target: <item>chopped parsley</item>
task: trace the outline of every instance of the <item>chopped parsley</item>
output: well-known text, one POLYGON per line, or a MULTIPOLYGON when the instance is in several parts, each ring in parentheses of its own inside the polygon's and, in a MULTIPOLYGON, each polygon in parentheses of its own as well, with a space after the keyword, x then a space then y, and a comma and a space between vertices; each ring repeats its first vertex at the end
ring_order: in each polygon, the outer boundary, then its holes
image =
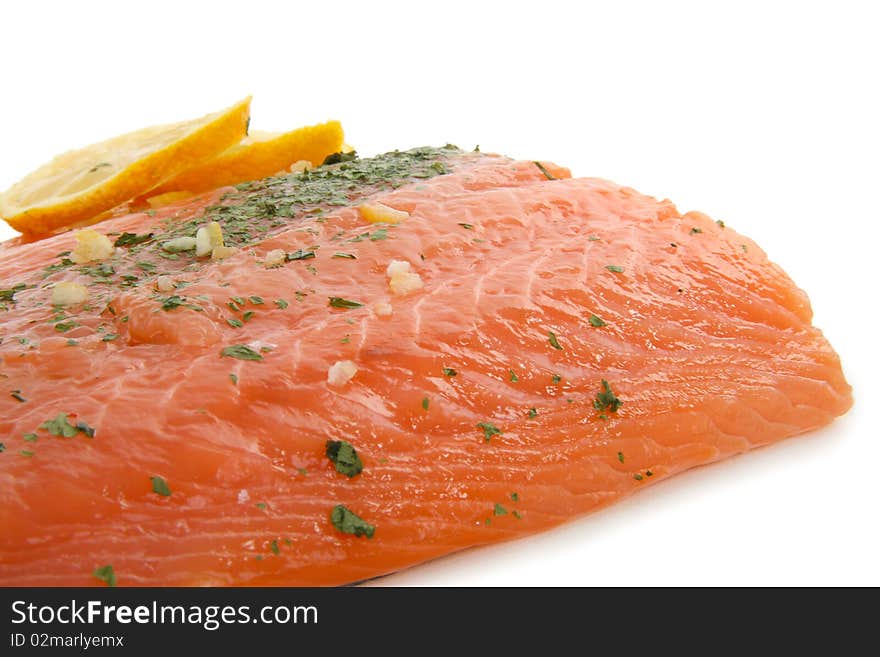
POLYGON ((696 227, 692 227, 690 231, 690 234, 698 234, 703 232, 701 228, 696 227))
POLYGON ((512 501, 517 502, 519 501, 519 496, 517 492, 512 492, 510 496, 512 501))
POLYGON ((600 241, 600 239, 599 237, 594 235, 590 235, 588 238, 588 241, 600 241))
POLYGON ((332 258, 349 259, 357 259, 357 256, 355 254, 344 252, 337 252, 333 254, 332 258))
POLYGON ((360 307, 364 305, 363 303, 356 301, 346 299, 339 297, 329 297, 329 305, 332 307, 346 309, 352 309, 360 307))
POLYGON ((522 518, 521 514, 518 511, 514 510, 513 512, 512 510, 512 514, 517 520, 521 520, 522 518))
POLYGON ((25 433, 22 437, 24 441, 29 442, 37 442, 38 438, 37 434, 33 433, 25 433))
POLYGON ((116 587, 117 583, 117 579, 112 565, 105 565, 94 570, 92 574, 96 578, 106 583, 108 587, 116 587))
POLYGON ((60 437, 71 438, 77 435, 77 433, 84 433, 88 438, 93 438, 95 434, 95 429, 81 421, 76 423, 75 425, 70 423, 67 414, 63 413, 59 413, 55 418, 48 420, 40 425, 39 428, 47 430, 50 434, 60 437))
POLYGON ((511 382, 517 382, 519 381, 519 377, 517 375, 513 370, 509 370, 509 378, 511 382))
POLYGON ((591 326, 596 327, 602 327, 606 326, 606 322, 601 318, 595 314, 591 314, 588 320, 591 326))
POLYGON ((506 508, 502 505, 498 503, 494 503, 493 515, 498 516, 506 515, 508 512, 506 508))
POLYGON ((263 502, 257 502, 259 503, 255 503, 255 505, 258 509, 262 510, 266 510, 267 508, 267 504, 263 502))
POLYGON ((563 348, 560 344, 556 335, 552 330, 548 332, 550 346, 551 345, 554 349, 563 350, 563 348))
POLYGON ((622 452, 618 452, 617 455, 617 457, 620 463, 624 463, 625 461, 624 455, 622 452))
POLYGON ((725 222, 722 220, 716 220, 715 224, 716 223, 721 229, 725 228, 725 222))
POLYGON ((459 221, 458 225, 467 230, 472 230, 475 226, 472 224, 460 222, 459 221))
POLYGON ((0 443, 0 453, 4 452, 6 449, 5 445, 4 443, 0 443))
POLYGON ((617 273, 622 273, 624 272, 624 268, 620 266, 616 265, 606 265, 606 269, 612 272, 617 273))
POLYGON ((171 310, 185 304, 185 299, 178 295, 173 295, 161 299, 162 302, 161 307, 162 310, 167 311, 171 310))
POLYGON ((152 239, 155 233, 147 233, 139 235, 135 233, 124 232, 114 241, 114 246, 119 247, 128 247, 143 243, 152 239))
POLYGON ((160 496, 169 497, 172 493, 166 481, 160 476, 152 476, 151 479, 152 487, 152 491, 160 496))
POLYGON ((594 408, 599 411, 608 411, 613 413, 617 412, 620 407, 623 403, 613 392, 607 380, 601 379, 602 390, 597 394, 593 404, 594 408))
POLYGON ((633 475, 633 478, 638 481, 642 481, 643 480, 643 476, 639 473, 637 473, 633 475))
POLYGON ((482 430, 484 434, 484 438, 487 443, 490 442, 491 438, 496 435, 501 435, 504 433, 493 424, 489 422, 481 422, 476 425, 477 428, 482 430))
POLYGON ((653 472, 650 470, 646 470, 645 474, 649 477, 653 476, 653 472))
POLYGON ((537 408, 531 407, 533 408, 530 408, 527 414, 529 418, 533 418, 537 417, 538 413, 536 409, 537 408))
POLYGON ((443 367, 442 370, 444 375, 448 377, 453 377, 457 375, 457 371, 453 368, 443 367))
POLYGON ((276 299, 274 302, 277 307, 281 309, 285 309, 289 306, 289 302, 283 299, 276 299))
POLYGON ((536 166, 541 172, 548 180, 557 180, 546 168, 541 162, 535 161, 533 162, 536 166))
POLYGON ((551 378, 553 384, 558 384, 561 382, 562 378, 561 376, 557 374, 553 374, 551 378))
POLYGON ((270 550, 273 554, 277 556, 280 555, 280 549, 278 543, 278 541, 273 539, 270 543, 270 550))
POLYGON ((369 539, 373 537, 375 531, 375 527, 365 521, 356 514, 343 505, 339 504, 332 509, 330 516, 330 520, 334 527, 340 532, 353 535, 357 537, 365 536, 369 539))
POLYGON ((30 450, 21 450, 19 453, 23 456, 27 457, 31 457, 34 456, 34 452, 30 450))
POLYGON ((299 249, 299 250, 285 254, 285 260, 289 262, 290 261, 302 260, 311 259, 316 257, 316 253, 311 250, 307 250, 299 249))
POLYGON ((248 299, 251 303, 255 305, 259 305, 264 304, 264 299, 261 297, 257 295, 253 295, 248 297, 248 299))
POLYGON ((230 379, 234 386, 238 384, 238 376, 234 373, 230 373, 229 375, 230 379))
POLYGON ((429 409, 430 401, 428 397, 424 397, 421 404, 423 409, 426 411, 429 409))
POLYGON ((119 337, 119 335, 114 333, 108 333, 102 337, 102 341, 105 342, 109 342, 115 340, 119 337))
POLYGON ((253 311, 246 311, 242 316, 243 321, 246 322, 250 321, 255 314, 255 312, 253 311))
POLYGON ((54 325, 54 329, 59 332, 63 333, 68 331, 78 326, 78 323, 74 320, 65 321, 59 322, 54 325))
POLYGON ((240 360, 261 361, 263 360, 262 355, 247 345, 241 344, 236 344, 224 348, 221 352, 221 357, 232 357, 240 360))
POLYGON ((325 447, 325 454, 334 465, 337 472, 351 478, 362 472, 363 468, 363 463, 354 447, 348 442, 344 440, 327 440, 325 447))
POLYGON ((226 320, 229 325, 233 327, 238 328, 242 327, 243 325, 242 321, 241 321, 236 318, 227 318, 227 320, 226 320))

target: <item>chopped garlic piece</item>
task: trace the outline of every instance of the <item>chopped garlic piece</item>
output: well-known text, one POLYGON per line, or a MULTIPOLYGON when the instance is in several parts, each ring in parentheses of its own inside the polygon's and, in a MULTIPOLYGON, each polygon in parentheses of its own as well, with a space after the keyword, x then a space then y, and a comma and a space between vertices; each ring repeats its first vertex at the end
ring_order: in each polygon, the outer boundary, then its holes
POLYGON ((52 305, 68 306, 75 305, 85 302, 88 298, 89 294, 88 289, 82 284, 65 281, 56 284, 52 290, 51 301, 52 305))
POLYGON ((221 226, 216 222, 211 222, 206 225, 199 228, 196 234, 196 255, 199 257, 205 256, 212 253, 215 248, 224 246, 223 234, 221 226))
POLYGON ((160 275, 156 281, 156 287, 158 291, 163 292, 169 292, 176 288, 171 277, 167 275, 160 275))
POLYGON ((399 295, 404 295, 424 287, 424 283, 418 274, 410 271, 412 265, 407 261, 392 260, 386 270, 386 274, 390 277, 389 287, 394 294, 399 295))
POLYGON ((385 223, 396 224, 406 219, 410 216, 408 212, 395 209, 380 203, 365 203, 359 206, 359 211, 362 218, 369 223, 385 223))
POLYGON ((312 163, 307 160, 300 160, 293 163, 289 168, 290 173, 301 173, 307 170, 312 168, 312 163))
POLYGON ((237 248, 233 247, 224 246, 220 245, 213 248, 211 254, 212 260, 220 260, 235 254, 238 250, 237 248))
POLYGON ((337 386, 341 386, 347 383, 354 377, 358 370, 357 366, 351 361, 347 360, 345 361, 339 361, 333 364, 328 370, 327 381, 329 385, 337 386))
POLYGON ((267 252, 264 262, 264 266, 267 268, 275 267, 284 263, 286 259, 286 252, 282 249, 275 249, 267 252))
POLYGON ((377 316, 390 316, 393 311, 391 304, 387 302, 378 302, 374 304, 373 309, 377 316))
POLYGON ((188 236, 180 237, 167 241, 162 244, 162 249, 168 252, 175 253, 191 250, 196 248, 197 244, 196 238, 188 236))
POLYGON ((69 258, 75 263, 80 264, 95 261, 105 260, 113 255, 115 250, 113 245, 108 237, 92 229, 86 229, 76 232, 74 236, 77 242, 69 258))

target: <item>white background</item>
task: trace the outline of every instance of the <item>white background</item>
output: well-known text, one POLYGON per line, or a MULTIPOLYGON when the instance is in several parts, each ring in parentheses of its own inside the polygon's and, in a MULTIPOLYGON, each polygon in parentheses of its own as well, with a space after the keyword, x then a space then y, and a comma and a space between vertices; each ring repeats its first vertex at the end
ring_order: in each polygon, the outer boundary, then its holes
MULTIPOLYGON (((675 201, 681 210, 701 209, 758 241, 812 297, 816 321, 839 351, 857 400, 852 412, 825 430, 664 482, 610 509, 539 536, 452 556, 381 580, 379 584, 434 585, 880 584, 878 396, 877 249, 880 178, 880 38, 870 2, 674 2, 433 2, 429 4, 368 2, 154 2, 19 2, 0 5, 0 190, 62 151, 147 125, 196 117, 253 93, 253 128, 282 130, 331 118, 342 119, 349 141, 363 154, 445 142, 532 159, 543 158, 569 166, 576 175, 605 177, 675 201)), ((2 224, 0 239, 14 234, 2 224)))

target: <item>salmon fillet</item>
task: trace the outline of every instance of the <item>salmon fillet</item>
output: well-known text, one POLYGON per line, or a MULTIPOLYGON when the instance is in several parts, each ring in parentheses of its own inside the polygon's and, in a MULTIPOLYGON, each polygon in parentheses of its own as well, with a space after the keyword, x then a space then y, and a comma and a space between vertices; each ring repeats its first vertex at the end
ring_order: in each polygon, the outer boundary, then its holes
POLYGON ((812 324, 808 298, 755 243, 718 222, 597 178, 572 179, 562 167, 446 148, 391 153, 227 188, 155 212, 120 214, 93 227, 120 243, 109 260, 78 265, 70 262, 71 232, 28 244, 13 240, 0 247, 0 431, 0 584, 9 585, 102 586, 109 565, 120 585, 338 585, 375 577, 454 551, 534 533, 601 508, 674 474, 820 427, 851 407, 851 394, 834 350, 812 324), (217 221, 235 253, 219 261, 165 251, 162 245, 210 221, 217 221), (80 306, 52 307, 52 288, 65 280, 85 285, 89 298, 80 306), (368 223, 376 215, 399 223, 368 223))

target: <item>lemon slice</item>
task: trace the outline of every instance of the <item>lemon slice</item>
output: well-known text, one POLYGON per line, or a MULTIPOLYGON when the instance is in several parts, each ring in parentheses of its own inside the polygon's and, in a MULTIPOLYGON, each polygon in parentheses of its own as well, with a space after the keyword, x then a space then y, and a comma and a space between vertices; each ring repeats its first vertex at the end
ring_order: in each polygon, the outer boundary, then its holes
POLYGON ((240 142, 214 158, 184 171, 150 192, 151 196, 183 191, 196 193, 222 186, 263 178, 289 169, 291 165, 301 161, 308 161, 313 167, 321 164, 326 156, 340 151, 343 146, 343 131, 339 121, 330 121, 322 124, 304 127, 284 133, 253 132, 240 142))
POLYGON ((172 124, 146 128, 60 155, 25 177, 0 196, 0 216, 15 229, 28 235, 42 235, 67 227, 91 222, 101 213, 148 191, 165 181, 240 142, 246 134, 250 113, 250 96, 229 108, 198 119, 172 124))

